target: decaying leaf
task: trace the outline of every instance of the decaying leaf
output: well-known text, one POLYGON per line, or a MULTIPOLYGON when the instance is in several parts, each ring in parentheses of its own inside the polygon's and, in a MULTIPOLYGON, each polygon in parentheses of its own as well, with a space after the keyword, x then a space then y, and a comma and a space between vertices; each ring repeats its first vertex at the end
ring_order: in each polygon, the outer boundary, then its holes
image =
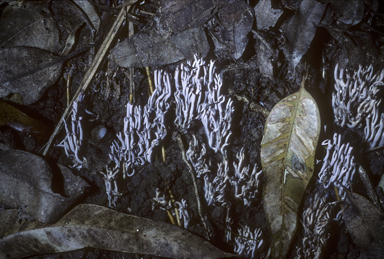
POLYGON ((263 75, 267 76, 272 77, 274 72, 274 63, 276 63, 277 58, 278 54, 277 50, 276 50, 272 48, 272 44, 266 40, 263 36, 263 33, 261 32, 252 31, 254 35, 255 41, 254 47, 257 54, 257 64, 260 71, 263 75))
POLYGON ((0 151, 0 203, 12 208, 19 208, 19 216, 22 218, 34 219, 46 223, 51 223, 57 221, 67 210, 84 192, 89 185, 78 176, 73 175, 67 167, 59 166, 54 175, 52 169, 46 161, 40 157, 31 153, 19 150, 0 151), (62 195, 53 191, 53 186, 55 186, 55 191, 61 191, 62 195))
MULTIPOLYGON (((171 258, 222 258, 236 256, 217 249, 206 241, 179 227, 169 224, 118 212, 101 206, 83 204, 76 207, 68 213, 55 224, 42 226, 33 222, 23 224, 17 223, 6 229, 7 235, 0 240, 0 258, 19 258, 32 255, 72 251, 88 247, 128 253, 136 253, 171 258)), ((7 215, 8 220, 13 218, 7 215)))
POLYGON ((16 130, 34 135, 37 141, 41 143, 43 142, 43 140, 49 136, 49 127, 43 122, 30 117, 11 105, 6 103, 7 102, 0 101, 0 127, 4 125, 11 127, 16 130))
POLYGON ((178 33, 186 30, 192 28, 197 28, 211 18, 214 14, 214 10, 221 5, 220 1, 212 0, 166 0, 161 2, 161 7, 162 13, 160 17, 160 24, 165 27, 171 31, 178 33))
POLYGON ((277 21, 283 13, 283 11, 281 10, 272 8, 272 5, 271 0, 260 0, 254 9, 255 11, 255 15, 257 30, 268 30, 271 28, 269 27, 274 27, 277 21))
POLYGON ((369 258, 382 258, 384 251, 384 220, 375 206, 366 198, 356 193, 350 193, 349 197, 351 198, 351 205, 347 208, 343 214, 343 219, 348 231, 351 235, 354 242, 368 253, 369 258))
POLYGON ((94 6, 87 0, 74 0, 75 4, 85 13, 87 17, 83 19, 87 19, 85 21, 94 31, 95 29, 95 33, 99 31, 100 27, 100 18, 96 11, 94 6))
POLYGON ((84 23, 81 23, 77 25, 68 36, 63 50, 62 49, 61 56, 63 56, 68 55, 69 53, 72 49, 76 41, 76 35, 79 29, 84 23))
POLYGON ((337 42, 339 47, 339 51, 335 54, 329 54, 329 59, 338 64, 340 68, 344 69, 348 67, 349 68, 357 70, 361 66, 367 66, 371 64, 379 53, 378 49, 375 45, 374 41, 369 33, 360 31, 352 33, 346 32, 345 30, 341 30, 334 26, 328 26, 327 29, 330 34, 337 42))
POLYGON ((8 5, 3 11, 0 20, 0 47, 13 47, 20 46, 33 47, 53 52, 58 51, 61 47, 59 43, 59 33, 54 20, 49 14, 48 7, 48 3, 40 3, 27 1, 20 5, 8 5))
POLYGON ((216 37, 230 47, 232 53, 231 54, 232 58, 239 59, 242 55, 249 40, 248 35, 251 31, 254 20, 254 10, 246 3, 242 1, 236 1, 233 3, 229 3, 223 6, 218 13, 218 18, 221 22, 222 28, 220 32, 216 33, 216 37))
POLYGON ((54 62, 57 58, 57 56, 49 52, 40 49, 29 47, 0 48, 0 83, 2 86, 0 89, 0 98, 6 97, 12 93, 19 93, 22 95, 24 103, 27 105, 37 101, 43 94, 45 90, 57 80, 60 75, 62 66, 62 62, 54 62))
POLYGON ((145 32, 140 32, 118 44, 111 52, 109 58, 115 62, 119 66, 128 68, 131 67, 136 67, 159 66, 177 62, 186 59, 193 59, 194 54, 204 57, 206 56, 209 50, 209 44, 203 29, 201 28, 191 28, 180 33, 174 34, 163 35, 152 30, 149 34, 145 32))
POLYGON ((300 61, 302 57, 308 50, 316 33, 317 27, 321 20, 323 16, 326 6, 326 4, 323 4, 315 0, 303 0, 300 5, 299 10, 289 21, 283 29, 285 36, 287 39, 287 43, 284 47, 284 52, 285 56, 289 58, 293 70, 300 61))
MULTIPOLYGON (((50 10, 54 17, 59 19, 61 26, 71 32, 80 24, 85 23, 85 26, 81 27, 79 39, 76 45, 77 48, 80 49, 86 46, 91 42, 95 42, 95 37, 100 27, 100 18, 97 13, 93 5, 88 0, 84 1, 80 0, 78 1, 50 1, 50 10)), ((64 33, 59 36, 64 38, 68 38, 64 33)))
POLYGON ((272 258, 284 258, 288 250, 297 228, 298 210, 306 188, 312 176, 314 169, 315 150, 317 145, 320 129, 320 117, 317 105, 315 101, 307 91, 302 87, 300 91, 285 98, 278 103, 272 110, 269 115, 265 125, 264 134, 261 145, 261 160, 266 180, 263 193, 264 207, 273 239, 271 247, 271 251, 272 258))
POLYGON ((328 4, 327 9, 323 19, 321 23, 324 26, 329 26, 332 24, 336 26, 341 29, 347 29, 358 24, 363 20, 364 16, 369 15, 370 11, 377 12, 378 10, 378 1, 370 0, 327 0, 322 2, 328 4))
POLYGON ((297 11, 298 8, 299 10, 299 7, 303 0, 281 0, 281 2, 285 8, 288 8, 286 9, 297 11))

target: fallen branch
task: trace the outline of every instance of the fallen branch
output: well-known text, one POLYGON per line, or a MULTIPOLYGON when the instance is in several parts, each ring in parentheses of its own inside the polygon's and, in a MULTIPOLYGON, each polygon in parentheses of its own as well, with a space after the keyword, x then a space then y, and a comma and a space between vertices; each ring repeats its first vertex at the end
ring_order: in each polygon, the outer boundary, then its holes
POLYGON ((127 10, 125 7, 129 6, 138 1, 136 0, 127 0, 124 5, 115 21, 107 35, 104 40, 93 61, 91 65, 88 69, 85 75, 83 80, 68 106, 66 108, 53 133, 52 134, 43 152, 43 156, 46 156, 53 141, 55 137, 58 133, 63 125, 63 121, 67 118, 74 102, 79 96, 80 94, 85 92, 92 80, 98 68, 105 56, 112 42, 125 18, 127 10))

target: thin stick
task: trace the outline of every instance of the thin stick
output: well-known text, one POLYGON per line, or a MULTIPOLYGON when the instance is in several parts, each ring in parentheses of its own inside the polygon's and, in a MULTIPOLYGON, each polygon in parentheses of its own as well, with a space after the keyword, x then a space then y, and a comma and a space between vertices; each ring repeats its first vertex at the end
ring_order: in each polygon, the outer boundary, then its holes
MULTIPOLYGON (((75 94, 72 99, 69 105, 65 110, 55 129, 50 138, 43 152, 43 156, 46 156, 53 141, 55 137, 58 133, 63 125, 63 121, 67 118, 74 102, 78 98, 81 93, 85 92, 92 80, 98 68, 106 54, 113 40, 116 35, 118 30, 123 22, 126 13, 126 9, 122 8, 112 27, 105 38, 101 46, 96 55, 94 60, 91 65, 88 69, 84 77, 84 78, 75 94)), ((129 0, 123 4, 125 6, 134 4, 138 0, 129 0)))
MULTIPOLYGON (((71 78, 70 71, 67 76, 67 83, 66 87, 67 97, 67 106, 69 106, 70 100, 70 88, 71 78)), ((67 65, 69 68, 69 70, 71 66, 70 61, 67 61, 67 65)))
POLYGON ((148 79, 148 83, 151 96, 152 95, 154 91, 153 85, 150 73, 149 67, 146 67, 146 72, 148 79))
POLYGON ((171 211, 167 209, 166 211, 170 220, 173 225, 176 225, 176 223, 173 217, 171 212, 169 212, 171 211))
MULTIPOLYGON (((172 192, 167 182, 168 181, 165 181, 170 197, 173 207, 175 203, 175 200, 172 192)), ((175 209, 175 214, 178 226, 181 227, 181 223, 179 214, 178 209, 175 205, 174 211, 175 209)))
MULTIPOLYGON (((135 101, 135 84, 134 79, 135 69, 133 68, 129 68, 130 74, 129 72, 130 87, 130 91, 129 100, 132 105, 135 101)), ((127 19, 128 25, 128 38, 131 38, 134 34, 134 24, 127 19)), ((128 13, 128 10, 127 11, 128 13)))
POLYGON ((337 199, 340 203, 340 207, 342 210, 343 208, 343 206, 341 202, 339 201, 341 201, 341 200, 338 189, 335 185, 334 187, 334 191, 337 199))
POLYGON ((179 147, 181 151, 183 161, 185 162, 188 168, 193 182, 195 194, 195 197, 197 202, 198 212, 204 227, 206 231, 206 236, 208 240, 209 240, 211 236, 211 232, 209 228, 208 229, 208 224, 205 217, 203 215, 203 211, 198 190, 196 178, 193 167, 188 161, 186 155, 185 149, 180 134, 176 134, 178 135, 176 136, 179 147))

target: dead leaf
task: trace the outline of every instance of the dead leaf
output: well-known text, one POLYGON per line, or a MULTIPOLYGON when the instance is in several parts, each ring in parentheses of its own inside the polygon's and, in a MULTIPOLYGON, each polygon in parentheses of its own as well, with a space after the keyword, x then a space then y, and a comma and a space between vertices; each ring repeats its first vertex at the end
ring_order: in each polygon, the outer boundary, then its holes
POLYGON ((366 15, 372 12, 377 12, 378 6, 378 2, 370 0, 327 0, 322 2, 327 4, 327 9, 323 19, 321 23, 324 26, 329 26, 333 24, 341 29, 347 29, 351 27, 360 23, 366 15))
POLYGON ((256 55, 258 68, 261 74, 262 74, 269 77, 273 77, 274 71, 274 66, 276 63, 276 59, 277 61, 278 54, 277 50, 276 50, 272 48, 272 44, 266 40, 263 36, 265 35, 261 32, 252 31, 254 35, 255 41, 254 47, 257 54, 258 55, 256 55))
POLYGON ((99 31, 100 27, 100 18, 96 11, 94 6, 87 0, 73 0, 76 5, 85 13, 89 22, 88 21, 84 21, 88 24, 90 21, 90 24, 91 28, 95 30, 95 33, 99 31))
POLYGON ((0 47, 13 47, 20 46, 33 47, 53 52, 60 50, 59 37, 59 32, 53 19, 49 14, 47 3, 25 2, 21 5, 8 5, 3 11, 0 20, 0 47))
POLYGON ((352 33, 344 30, 341 30, 336 27, 332 26, 328 26, 327 29, 331 36, 338 42, 339 50, 337 54, 329 53, 329 60, 333 60, 333 63, 338 63, 340 68, 344 69, 346 68, 353 69, 357 70, 360 66, 367 66, 373 63, 375 57, 380 53, 374 42, 371 35, 369 33, 360 31, 352 33))
POLYGON ((62 51, 60 56, 65 56, 69 54, 69 53, 72 49, 76 41, 76 35, 79 29, 84 23, 81 23, 76 26, 68 36, 63 50, 62 51))
POLYGON ((214 10, 220 6, 219 1, 215 0, 166 0, 161 2, 161 7, 162 12, 160 18, 160 25, 166 28, 171 31, 177 33, 184 31, 191 28, 196 28, 198 27, 210 19, 214 14, 214 10))
POLYGON ((303 0, 281 0, 281 2, 285 8, 289 9, 290 10, 296 11, 300 8, 299 7, 303 0))
POLYGON ((52 173, 53 171, 46 161, 40 157, 31 153, 19 150, 8 150, 0 152, 0 203, 12 208, 19 208, 21 218, 35 219, 45 223, 54 222, 58 220, 66 211, 84 192, 89 185, 78 176, 73 175, 67 168, 61 166, 61 172, 52 173), (52 189, 54 179, 57 192, 59 190, 60 182, 62 183, 62 194, 56 193, 52 189))
POLYGON ((347 208, 343 214, 343 219, 347 229, 351 235, 354 242, 368 253, 369 258, 382 258, 384 253, 384 220, 381 216, 380 213, 370 201, 361 195, 354 193, 349 193, 349 197, 351 198, 351 205, 347 208))
POLYGON ((248 35, 251 31, 254 20, 254 10, 246 3, 242 1, 235 1, 234 3, 228 4, 222 6, 218 13, 218 18, 221 23, 221 32, 216 33, 216 37, 221 41, 230 47, 231 51, 231 57, 235 59, 239 59, 242 55, 249 40, 248 35))
POLYGON ((0 98, 6 97, 12 93, 19 93, 22 95, 24 103, 27 105, 37 101, 43 95, 44 91, 56 81, 61 74, 62 62, 54 62, 57 58, 57 56, 49 52, 40 49, 29 47, 16 47, 12 48, 6 48, 0 49, 0 56, 2 57, 0 60, 0 77, 2 86, 0 89, 0 98))
POLYGON ((169 35, 164 36, 152 30, 149 34, 145 32, 140 32, 118 44, 111 52, 109 58, 115 62, 119 66, 127 68, 132 67, 146 67, 159 66, 177 62, 186 59, 192 60, 194 54, 204 57, 206 56, 209 50, 208 40, 202 28, 193 28, 177 34, 169 35))
POLYGON ((265 125, 264 134, 261 145, 261 160, 265 176, 265 180, 263 196, 264 200, 264 207, 273 239, 271 247, 271 252, 272 258, 285 258, 297 228, 298 211, 306 188, 312 176, 314 169, 315 152, 320 131, 320 117, 317 105, 315 101, 307 91, 302 87, 300 91, 289 96, 280 101, 272 110, 269 115, 265 125))
POLYGON ((269 27, 274 27, 278 19, 279 19, 283 12, 282 10, 272 8, 271 0, 260 0, 254 9, 255 11, 255 15, 257 30, 268 30, 271 28, 269 27))
POLYGON ((26 224, 17 223, 12 228, 13 232, 8 231, 8 235, 0 239, 0 258, 19 258, 39 254, 64 252, 76 250, 88 247, 127 253, 133 253, 172 258, 222 258, 236 256, 217 249, 206 241, 179 227, 169 224, 118 212, 98 205, 83 204, 76 207, 53 225, 40 226, 33 222, 26 224))
POLYGON ((300 5, 299 10, 283 27, 283 31, 287 40, 287 44, 283 48, 285 56, 289 59, 293 70, 301 60, 302 57, 308 50, 316 33, 317 27, 321 20, 325 10, 327 4, 323 4, 315 0, 303 0, 300 5))
POLYGON ((16 108, 11 105, 4 102, 0 101, 0 127, 6 125, 13 128, 13 129, 31 134, 36 137, 36 139, 38 142, 43 144, 43 142, 49 135, 49 131, 48 133, 49 127, 44 122, 37 120, 25 114, 16 108))
MULTIPOLYGON (((79 40, 76 47, 80 49, 86 46, 91 42, 94 42, 96 33, 100 29, 100 24, 99 17, 96 11, 90 3, 82 5, 80 2, 90 2, 87 0, 85 1, 77 1, 80 3, 79 5, 73 1, 50 1, 50 9, 53 14, 55 18, 57 18, 60 25, 61 26, 71 32, 80 24, 86 23, 86 26, 82 27, 80 31, 79 40)), ((61 34, 61 37, 67 38, 67 35, 61 34)))

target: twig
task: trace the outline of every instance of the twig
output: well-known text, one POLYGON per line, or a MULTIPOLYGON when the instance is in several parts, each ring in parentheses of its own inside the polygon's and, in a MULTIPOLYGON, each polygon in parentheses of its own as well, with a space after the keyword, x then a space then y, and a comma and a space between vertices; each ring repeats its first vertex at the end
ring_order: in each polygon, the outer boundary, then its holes
MULTIPOLYGON (((130 74, 129 72, 130 88, 129 102, 133 104, 135 101, 135 86, 134 77, 135 69, 133 68, 129 68, 130 74)), ((127 19, 128 25, 128 38, 131 38, 134 34, 134 24, 127 19)), ((127 11, 128 13, 128 10, 127 11)))
POLYGON ((148 82, 150 94, 152 94, 154 91, 153 85, 150 73, 149 67, 146 67, 146 73, 148 78, 148 82))
POLYGON ((208 240, 210 239, 211 232, 209 228, 208 229, 208 224, 205 217, 203 215, 203 211, 198 190, 196 178, 193 167, 189 162, 186 156, 186 154, 183 142, 182 143, 181 135, 177 133, 176 136, 179 147, 181 151, 183 161, 185 162, 188 168, 193 182, 196 199, 197 202, 198 212, 204 227, 206 231, 206 235, 208 240))
MULTIPOLYGON (((71 77, 70 73, 68 73, 67 78, 66 92, 67 94, 67 106, 69 106, 70 95, 70 91, 71 77)), ((69 70, 71 66, 70 61, 67 61, 67 64, 69 68, 69 70)))
MULTIPOLYGON (((98 68, 106 54, 124 19, 126 13, 126 9, 122 8, 119 14, 99 49, 96 55, 94 60, 91 65, 88 69, 84 77, 84 78, 75 94, 72 99, 69 105, 65 110, 57 125, 48 142, 46 147, 43 152, 43 156, 46 156, 53 141, 55 137, 58 133, 63 125, 63 121, 67 118, 74 102, 78 98, 81 93, 85 91, 91 82, 98 68)), ((134 4, 137 0, 129 0, 123 4, 125 6, 134 4)))

